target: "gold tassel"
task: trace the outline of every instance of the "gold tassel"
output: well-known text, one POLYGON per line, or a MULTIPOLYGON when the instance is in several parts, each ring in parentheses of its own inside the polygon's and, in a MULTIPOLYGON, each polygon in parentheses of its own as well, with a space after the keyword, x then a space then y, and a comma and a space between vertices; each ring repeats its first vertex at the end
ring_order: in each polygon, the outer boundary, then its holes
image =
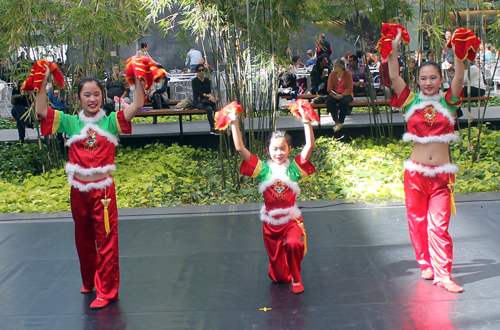
POLYGON ((308 254, 307 253, 307 237, 305 228, 303 222, 295 218, 294 219, 297 223, 300 228, 302 229, 303 237, 304 251, 304 255, 308 254))
POLYGON ((454 193, 454 184, 451 179, 451 175, 449 175, 449 181, 448 185, 447 185, 450 191, 450 199, 451 215, 456 215, 457 213, 455 204, 454 193))
POLYGON ((104 208, 104 224, 105 226, 106 236, 109 235, 110 231, 109 216, 108 207, 111 201, 111 199, 106 198, 106 190, 105 193, 105 199, 101 199, 101 203, 103 204, 104 208))

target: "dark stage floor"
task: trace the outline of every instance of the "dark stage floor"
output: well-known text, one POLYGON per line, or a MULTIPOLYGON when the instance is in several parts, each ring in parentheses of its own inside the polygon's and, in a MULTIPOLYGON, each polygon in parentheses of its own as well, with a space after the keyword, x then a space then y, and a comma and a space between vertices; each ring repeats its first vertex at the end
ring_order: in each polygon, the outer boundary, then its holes
POLYGON ((304 259, 302 273, 305 292, 300 295, 291 294, 291 284, 273 284, 267 275, 267 256, 264 248, 257 204, 226 206, 121 210, 119 223, 121 279, 120 300, 99 311, 90 310, 89 306, 96 294, 82 295, 78 263, 73 240, 73 224, 67 213, 42 215, 38 214, 0 215, 0 232, 0 329, 86 330, 107 329, 347 329, 500 329, 500 193, 457 196, 458 215, 452 219, 451 232, 455 245, 454 279, 466 289, 462 294, 452 294, 421 279, 408 236, 404 203, 381 200, 373 204, 332 201, 301 203, 307 228, 309 252, 304 259), (258 310, 265 307, 273 309, 269 311, 258 310))

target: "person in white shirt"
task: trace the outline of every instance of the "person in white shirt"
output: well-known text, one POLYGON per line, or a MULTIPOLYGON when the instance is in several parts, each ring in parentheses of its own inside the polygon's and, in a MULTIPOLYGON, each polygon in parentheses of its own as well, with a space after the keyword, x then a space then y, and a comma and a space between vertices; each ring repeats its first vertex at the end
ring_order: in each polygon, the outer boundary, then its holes
MULTIPOLYGON (((471 63, 470 66, 470 80, 471 96, 474 97, 481 96, 485 95, 486 90, 485 89, 485 84, 483 75, 481 71, 475 64, 471 63)), ((465 98, 468 94, 469 76, 467 70, 465 70, 464 79, 464 85, 463 89, 465 98)), ((468 60, 465 60, 464 63, 465 65, 468 60)))
POLYGON ((204 57, 203 56, 201 52, 193 48, 191 48, 189 52, 187 54, 187 58, 185 64, 186 67, 190 69, 191 72, 195 72, 194 70, 199 63, 199 60, 204 57))

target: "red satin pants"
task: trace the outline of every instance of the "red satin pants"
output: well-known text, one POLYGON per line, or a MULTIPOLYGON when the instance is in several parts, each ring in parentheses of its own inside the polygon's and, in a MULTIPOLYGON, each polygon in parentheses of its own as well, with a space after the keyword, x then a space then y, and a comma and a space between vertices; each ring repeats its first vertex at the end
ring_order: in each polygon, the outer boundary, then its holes
POLYGON ((434 273, 434 283, 451 278, 451 273, 453 254, 453 245, 451 237, 448 231, 451 213, 450 200, 450 192, 448 186, 450 179, 454 182, 455 178, 453 174, 438 174, 432 177, 426 176, 419 172, 406 170, 404 177, 404 185, 406 200, 407 215, 409 227, 410 238, 414 248, 417 260, 422 270, 433 269, 434 273))
POLYGON ((117 221, 118 217, 114 182, 111 185, 102 189, 92 189, 88 192, 83 192, 73 187, 71 189, 71 205, 72 213, 75 225, 75 241, 80 263, 80 267, 83 285, 87 289, 92 289, 95 285, 98 298, 109 300, 117 299, 118 295, 119 281, 119 266, 117 221), (111 199, 108 209, 110 229, 110 233, 106 235, 104 220, 104 207, 101 200, 106 198, 111 199))
MULTIPOLYGON (((301 263, 304 253, 304 245, 301 239, 303 232, 294 219, 285 224, 280 226, 275 226, 263 221, 264 242, 269 258, 269 275, 272 280, 276 282, 283 283, 289 282, 293 276, 294 283, 302 282, 300 274, 301 268, 301 263)), ((302 222, 302 217, 298 219, 302 222)))

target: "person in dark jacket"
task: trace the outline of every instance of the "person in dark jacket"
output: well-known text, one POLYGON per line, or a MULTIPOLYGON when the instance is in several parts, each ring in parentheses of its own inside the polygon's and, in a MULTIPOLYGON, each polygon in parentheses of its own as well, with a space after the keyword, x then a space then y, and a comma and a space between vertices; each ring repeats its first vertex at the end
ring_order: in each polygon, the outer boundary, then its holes
POLYGON ((20 90, 20 85, 18 82, 15 87, 12 93, 12 97, 11 102, 13 105, 11 112, 12 117, 16 119, 17 131, 18 129, 19 142, 23 142, 25 139, 26 131, 26 127, 33 128, 33 124, 30 116, 28 112, 30 105, 28 97, 24 92, 20 90))
POLYGON ((318 58, 318 60, 320 56, 326 53, 329 59, 332 54, 332 48, 328 41, 327 43, 325 34, 321 34, 320 38, 318 42, 316 51, 316 55, 318 58))
POLYGON ((203 64, 199 64, 194 68, 197 75, 192 81, 193 99, 194 109, 204 109, 207 113, 207 117, 210 127, 210 133, 216 135, 220 135, 220 132, 214 128, 214 123, 213 114, 216 110, 216 101, 214 97, 211 93, 211 83, 209 79, 204 76, 206 69, 203 64))
POLYGON ((319 57, 317 62, 314 66, 310 74, 311 82, 311 90, 312 94, 328 95, 327 87, 328 83, 328 78, 331 72, 329 65, 328 54, 324 54, 319 57))

